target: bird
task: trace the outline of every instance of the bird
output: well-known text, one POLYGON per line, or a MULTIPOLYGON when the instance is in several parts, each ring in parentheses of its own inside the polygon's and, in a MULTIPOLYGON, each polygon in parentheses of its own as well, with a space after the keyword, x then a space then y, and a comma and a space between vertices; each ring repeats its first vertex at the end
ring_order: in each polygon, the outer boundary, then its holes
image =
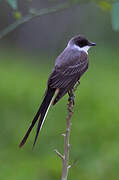
POLYGON ((55 105, 64 95, 68 93, 70 99, 73 99, 74 97, 73 93, 73 89, 77 82, 81 83, 80 82, 80 79, 83 74, 87 71, 89 62, 88 54, 88 50, 93 46, 96 46, 96 43, 89 41, 88 38, 87 38, 82 35, 77 35, 72 38, 69 41, 66 47, 56 59, 56 61, 53 69, 49 77, 47 82, 47 86, 43 100, 30 126, 22 140, 20 144, 19 143, 19 147, 21 147, 25 144, 27 139, 28 139, 30 133, 37 121, 38 121, 35 138, 34 140, 33 147, 35 146, 38 136, 39 132, 41 129, 46 118, 46 116, 51 105, 55 105))

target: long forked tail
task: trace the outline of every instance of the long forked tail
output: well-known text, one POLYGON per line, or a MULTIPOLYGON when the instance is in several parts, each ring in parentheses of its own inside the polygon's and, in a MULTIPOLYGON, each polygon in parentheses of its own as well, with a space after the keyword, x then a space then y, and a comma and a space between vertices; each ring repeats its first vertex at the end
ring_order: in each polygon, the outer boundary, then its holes
POLYGON ((19 145, 19 147, 21 147, 25 144, 28 137, 31 131, 38 119, 39 119, 39 120, 38 124, 35 138, 33 146, 34 146, 38 137, 39 132, 41 129, 47 114, 53 99, 53 97, 55 93, 56 89, 54 89, 48 88, 48 89, 41 105, 32 122, 24 137, 19 145), (40 120, 39 118, 40 115, 40 120))

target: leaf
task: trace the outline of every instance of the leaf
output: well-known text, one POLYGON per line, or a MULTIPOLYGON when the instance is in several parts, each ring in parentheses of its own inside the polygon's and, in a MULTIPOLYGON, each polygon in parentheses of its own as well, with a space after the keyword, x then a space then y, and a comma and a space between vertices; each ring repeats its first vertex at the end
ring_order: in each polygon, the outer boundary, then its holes
POLYGON ((17 9, 17 0, 7 0, 8 4, 15 10, 17 9))
POLYGON ((13 15, 15 19, 19 20, 20 19, 22 18, 22 14, 18 11, 15 11, 13 15))
POLYGON ((119 31, 119 2, 115 2, 112 6, 112 10, 111 14, 112 20, 112 27, 115 31, 119 31))
POLYGON ((103 0, 99 2, 99 6, 100 6, 102 10, 109 11, 111 10, 111 3, 110 3, 106 1, 103 0))

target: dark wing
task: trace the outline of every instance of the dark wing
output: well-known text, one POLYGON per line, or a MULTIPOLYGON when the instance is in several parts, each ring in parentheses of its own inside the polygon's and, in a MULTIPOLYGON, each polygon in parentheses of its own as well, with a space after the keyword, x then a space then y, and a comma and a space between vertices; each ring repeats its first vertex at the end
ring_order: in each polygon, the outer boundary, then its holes
POLYGON ((88 59, 87 55, 83 54, 85 53, 81 53, 77 56, 73 56, 73 60, 72 58, 70 62, 70 59, 67 59, 68 63, 64 64, 62 64, 64 65, 59 67, 57 66, 56 66, 51 74, 50 78, 49 76, 48 85, 52 88, 69 88, 70 90, 70 87, 74 86, 74 85, 80 78, 83 73, 87 70, 88 66, 88 59))

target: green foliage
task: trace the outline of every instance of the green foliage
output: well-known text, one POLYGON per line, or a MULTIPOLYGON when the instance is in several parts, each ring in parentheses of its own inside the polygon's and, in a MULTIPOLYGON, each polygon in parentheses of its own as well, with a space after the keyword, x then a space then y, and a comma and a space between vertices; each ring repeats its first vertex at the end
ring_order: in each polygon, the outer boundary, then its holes
MULTIPOLYGON (((21 150, 17 147, 19 143, 26 131, 42 100, 48 76, 52 68, 51 59, 44 56, 37 57, 33 57, 33 63, 30 58, 24 58, 16 54, 14 50, 13 54, 6 51, 3 56, 0 52, 0 117, 1 121, 0 130, 0 179, 2 180, 6 179, 13 180, 27 180, 25 179, 34 180, 41 179, 53 180, 60 179, 61 175, 61 161, 53 151, 56 148, 62 152, 63 144, 63 138, 61 135, 65 129, 65 121, 67 113, 67 100, 68 96, 64 97, 58 104, 50 109, 34 151, 32 151, 32 145, 35 133, 35 129, 31 134, 26 145, 21 150), (39 63, 34 64, 38 58, 39 63), (41 64, 40 60, 47 63, 41 64)), ((119 175, 118 167, 119 167, 119 117, 119 113, 118 106, 119 108, 118 94, 119 90, 118 75, 118 71, 119 63, 118 59, 119 55, 118 48, 99 48, 99 44, 97 49, 90 51, 90 64, 88 72, 81 78, 81 83, 77 90, 75 97, 76 99, 72 120, 71 135, 71 146, 70 161, 72 162, 78 160, 76 164, 69 172, 69 179, 102 180, 106 179, 111 180, 118 179, 119 175)))
POLYGON ((119 31, 119 2, 115 2, 112 7, 112 26, 115 31, 119 31))
POLYGON ((14 10, 17 9, 17 0, 6 0, 8 3, 14 10))
POLYGON ((22 16, 20 12, 19 11, 15 11, 14 14, 14 18, 18 20, 22 18, 22 16))
POLYGON ((112 24, 113 30, 118 31, 119 31, 119 2, 114 0, 83 0, 85 1, 79 0, 72 0, 70 1, 74 4, 78 3, 76 4, 82 3, 86 3, 93 2, 97 4, 102 10, 111 12, 112 20, 112 24))
POLYGON ((103 1, 105 0, 99 2, 99 6, 100 6, 102 10, 109 11, 111 10, 111 5, 112 7, 111 3, 110 3, 107 1, 103 1))
POLYGON ((16 10, 17 8, 17 1, 19 0, 0 0, 0 3, 5 1, 6 2, 12 7, 12 9, 16 10))
POLYGON ((115 1, 113 0, 69 0, 73 3, 89 3, 94 2, 98 4, 102 3, 104 5, 102 6, 107 6, 107 4, 111 4, 115 1))

